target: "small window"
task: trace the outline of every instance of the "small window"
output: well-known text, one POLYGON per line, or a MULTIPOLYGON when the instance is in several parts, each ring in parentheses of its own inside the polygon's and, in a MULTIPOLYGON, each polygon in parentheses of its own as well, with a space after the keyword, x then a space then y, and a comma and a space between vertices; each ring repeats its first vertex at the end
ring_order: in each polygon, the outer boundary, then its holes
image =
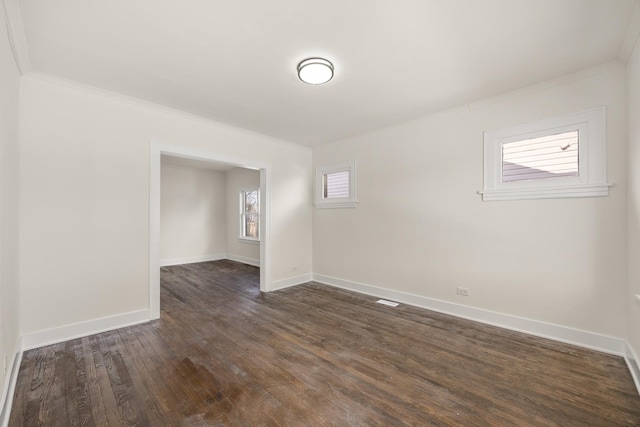
POLYGON ((579 136, 579 131, 571 131, 552 135, 504 143, 502 147, 502 182, 513 182, 527 180, 536 180, 561 177, 573 177, 579 175, 579 158, 578 154, 579 136))
POLYGON ((339 171, 341 172, 328 173, 323 175, 323 199, 346 198, 350 198, 350 191, 349 187, 350 175, 349 171, 339 171))
POLYGON ((260 207, 259 203, 260 199, 260 194, 259 190, 255 189, 253 190, 244 190, 240 192, 240 238, 257 242, 260 238, 259 228, 260 218, 260 207))
POLYGON ((350 162, 332 166, 320 167, 316 168, 315 207, 324 208, 354 208, 356 204, 355 191, 355 162, 350 162))
POLYGON ((485 201, 498 200, 607 196, 609 185, 606 181, 606 112, 604 108, 593 110, 487 132, 484 135, 484 188, 480 193, 485 201))

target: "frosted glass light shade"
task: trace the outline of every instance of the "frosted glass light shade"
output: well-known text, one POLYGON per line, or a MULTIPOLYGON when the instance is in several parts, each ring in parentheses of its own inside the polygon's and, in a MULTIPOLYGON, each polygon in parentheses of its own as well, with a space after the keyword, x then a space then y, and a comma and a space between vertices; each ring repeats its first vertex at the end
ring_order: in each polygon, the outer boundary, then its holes
POLYGON ((316 85, 326 83, 332 79, 334 72, 333 64, 329 61, 321 58, 310 58, 304 60, 298 64, 298 76, 303 82, 316 85))

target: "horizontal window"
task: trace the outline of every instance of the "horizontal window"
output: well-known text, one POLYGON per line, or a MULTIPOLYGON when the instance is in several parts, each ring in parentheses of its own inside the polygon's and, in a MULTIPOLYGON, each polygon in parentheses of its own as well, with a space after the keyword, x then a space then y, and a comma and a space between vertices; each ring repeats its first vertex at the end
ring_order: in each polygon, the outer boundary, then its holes
POLYGON ((558 134, 505 143, 502 147, 502 182, 510 182, 528 180, 535 180, 579 175, 579 158, 578 154, 579 136, 579 131, 571 131, 558 134))
POLYGON ((479 192, 485 201, 519 199, 607 196, 609 185, 606 179, 606 111, 603 107, 594 110, 562 116, 484 133, 484 181, 483 190, 479 192))

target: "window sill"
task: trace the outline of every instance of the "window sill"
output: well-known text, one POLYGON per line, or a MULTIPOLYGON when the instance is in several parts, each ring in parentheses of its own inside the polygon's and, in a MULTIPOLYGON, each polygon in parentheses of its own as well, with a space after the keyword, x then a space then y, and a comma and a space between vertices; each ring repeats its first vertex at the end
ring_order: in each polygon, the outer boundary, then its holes
POLYGON ((591 197, 608 197, 609 187, 613 187, 614 183, 605 183, 603 184, 598 184, 582 185, 562 187, 537 188, 527 189, 500 190, 482 191, 478 191, 484 201, 516 200, 537 199, 568 198, 591 197))
POLYGON ((316 208, 327 209, 350 208, 356 208, 357 203, 356 201, 353 201, 349 202, 327 203, 315 203, 314 205, 316 208))
POLYGON ((241 243, 251 244, 255 245, 259 245, 260 244, 260 240, 258 239, 254 239, 238 237, 238 241, 241 243))

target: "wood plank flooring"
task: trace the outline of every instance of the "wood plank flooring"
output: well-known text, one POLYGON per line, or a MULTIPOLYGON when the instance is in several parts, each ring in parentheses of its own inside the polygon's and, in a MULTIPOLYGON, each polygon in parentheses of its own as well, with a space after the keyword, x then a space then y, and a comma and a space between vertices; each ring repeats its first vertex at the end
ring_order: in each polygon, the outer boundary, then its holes
POLYGON ((457 426, 640 426, 640 400, 625 364, 621 358, 460 319, 404 305, 394 308, 376 304, 374 298, 312 283, 263 295, 258 291, 259 269, 228 260, 161 268, 162 315, 159 321, 103 333, 26 352, 22 360, 9 426, 389 426, 412 425, 457 426))

